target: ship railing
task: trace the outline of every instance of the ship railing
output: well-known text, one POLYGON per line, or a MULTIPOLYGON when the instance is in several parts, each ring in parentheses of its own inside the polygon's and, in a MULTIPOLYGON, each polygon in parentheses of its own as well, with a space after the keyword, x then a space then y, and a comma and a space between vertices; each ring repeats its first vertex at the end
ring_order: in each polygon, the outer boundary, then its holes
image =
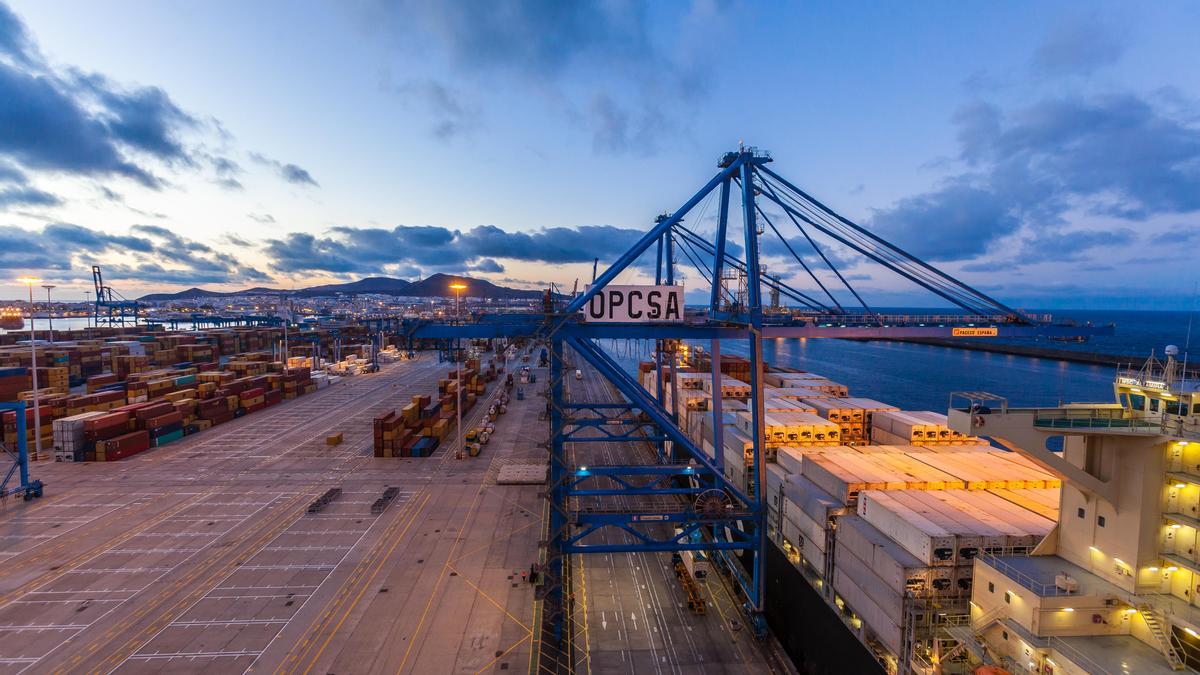
POLYGON ((977 558, 1012 579, 1020 585, 1032 591, 1040 597, 1048 597, 1078 595, 1078 592, 1073 593, 1052 583, 1045 583, 1031 576, 996 556, 988 553, 981 553, 977 558))
POLYGON ((1200 419, 1189 416, 1136 417, 1130 416, 1122 409, 1109 410, 1103 409, 1048 409, 1036 411, 1034 426, 1045 429, 1108 429, 1150 435, 1172 436, 1200 440, 1200 419))

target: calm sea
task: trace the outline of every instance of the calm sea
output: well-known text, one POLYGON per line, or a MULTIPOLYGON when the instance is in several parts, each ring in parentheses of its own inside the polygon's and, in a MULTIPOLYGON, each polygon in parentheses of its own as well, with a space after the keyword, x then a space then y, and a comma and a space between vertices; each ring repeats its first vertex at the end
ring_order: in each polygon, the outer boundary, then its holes
MULTIPOLYGON (((1015 406, 1048 406, 1062 402, 1111 401, 1115 368, 1070 363, 1058 360, 1014 356, 904 343, 847 341, 832 339, 776 340, 764 343, 764 356, 769 364, 816 372, 848 386, 852 395, 876 399, 907 409, 946 411, 952 391, 986 391, 1006 398, 1015 406)), ((1183 350, 1187 340, 1189 312, 1092 311, 1056 311, 1053 316, 1084 322, 1117 324, 1115 336, 1098 337, 1081 344, 1026 340, 1018 343, 1130 356, 1133 363, 1141 362, 1153 349, 1161 357, 1165 344, 1176 344, 1183 350)), ((648 345, 621 342, 604 346, 632 370, 639 359, 648 358, 648 345)), ((725 353, 745 355, 746 345, 727 341, 722 348, 725 353)), ((1200 342, 1200 323, 1192 326, 1195 339, 1200 342)), ((1196 345, 1194 357, 1200 362, 1200 344, 1196 345)))
MULTIPOLYGON (((902 343, 813 339, 770 341, 763 346, 768 363, 816 372, 847 385, 853 395, 877 399, 908 409, 946 410, 951 391, 985 391, 1007 397, 1013 405, 1049 405, 1073 401, 1110 401, 1115 369, 1059 361, 902 343)), ((1149 355, 1152 349, 1161 357, 1165 344, 1177 344, 1182 350, 1188 341, 1189 312, 1137 311, 1055 311, 1054 317, 1099 324, 1116 323, 1116 334, 1080 344, 1025 340, 1020 344, 1040 344, 1050 347, 1130 356, 1135 363, 1149 355)), ((632 371, 639 360, 649 358, 649 344, 631 341, 603 345, 632 371)), ((84 318, 54 320, 55 329, 80 328, 87 324, 84 318)), ((724 352, 745 355, 745 345, 729 341, 723 346, 724 352)), ((1200 362, 1200 324, 1194 324, 1191 329, 1196 342, 1195 361, 1200 362)), ((43 331, 46 321, 38 318, 36 328, 43 331)))

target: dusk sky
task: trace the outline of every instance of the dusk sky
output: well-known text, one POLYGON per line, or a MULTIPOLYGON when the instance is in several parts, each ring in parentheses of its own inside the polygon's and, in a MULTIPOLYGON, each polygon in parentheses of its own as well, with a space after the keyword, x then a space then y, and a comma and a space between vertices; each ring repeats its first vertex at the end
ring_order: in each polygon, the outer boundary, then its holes
MULTIPOLYGON (((1200 6, 1195 3, 1109 3, 410 2, 400 1, 222 2, 0 0, 0 299, 24 295, 16 278, 31 273, 58 283, 57 298, 82 300, 95 263, 126 296, 185 288, 296 287, 382 274, 410 279, 436 272, 466 273, 512 287, 590 279, 593 256, 610 263, 662 213, 676 209, 717 171, 717 158, 743 141, 772 152, 773 169, 850 219, 1011 304, 1029 307, 1187 308, 1200 275, 1200 6)), ((928 297, 834 246, 831 252, 860 290, 880 304, 919 304, 928 297)), ((790 276, 799 270, 776 260, 775 272, 790 276)), ((621 281, 645 281, 632 270, 621 281)))

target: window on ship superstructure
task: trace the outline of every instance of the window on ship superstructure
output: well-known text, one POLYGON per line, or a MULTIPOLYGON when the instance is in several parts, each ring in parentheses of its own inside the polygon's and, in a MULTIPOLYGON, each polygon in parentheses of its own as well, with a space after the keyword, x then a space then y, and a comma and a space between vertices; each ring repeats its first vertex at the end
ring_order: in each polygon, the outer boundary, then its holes
POLYGON ((1129 406, 1132 410, 1139 411, 1145 411, 1145 397, 1140 395, 1134 395, 1130 394, 1128 397, 1129 402, 1129 406))

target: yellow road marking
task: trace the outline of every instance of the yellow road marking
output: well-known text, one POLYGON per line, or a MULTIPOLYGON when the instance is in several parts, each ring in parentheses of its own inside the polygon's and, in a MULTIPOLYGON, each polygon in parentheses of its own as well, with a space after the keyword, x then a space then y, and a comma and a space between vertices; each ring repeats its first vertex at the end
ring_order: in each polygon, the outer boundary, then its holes
POLYGON ((384 533, 377 544, 349 576, 336 596, 328 601, 322 612, 312 624, 305 638, 296 646, 303 650, 284 660, 277 669, 277 673, 288 672, 292 665, 304 661, 314 644, 313 639, 319 639, 328 623, 349 597, 350 593, 369 568, 373 570, 351 603, 314 655, 303 672, 307 673, 312 669, 350 614, 358 604, 373 580, 387 560, 430 501, 430 495, 426 490, 421 496, 408 502, 410 506, 406 514, 402 514, 384 533), (390 538, 393 542, 386 552, 376 555, 390 538), (394 530, 403 523, 403 528, 398 534, 394 530))
POLYGON ((487 600, 513 621, 527 631, 532 632, 531 628, 509 612, 487 593, 478 586, 465 577, 461 572, 451 565, 447 564, 447 568, 457 574, 462 581, 464 581, 473 588, 476 592, 487 600))
POLYGON ((494 664, 514 649, 531 638, 532 634, 531 632, 514 643, 491 661, 477 671, 476 670, 476 675, 482 673, 490 668, 494 664))
MULTIPOLYGON (((413 645, 417 643, 423 625, 431 608, 433 601, 447 576, 448 569, 455 550, 459 546, 460 539, 456 539, 453 544, 433 589, 430 594, 415 630, 409 642, 400 665, 397 670, 397 674, 403 671, 411 652, 413 645)), ((463 528, 471 515, 475 510, 484 491, 482 482, 473 500, 457 530, 461 538, 463 528)))

